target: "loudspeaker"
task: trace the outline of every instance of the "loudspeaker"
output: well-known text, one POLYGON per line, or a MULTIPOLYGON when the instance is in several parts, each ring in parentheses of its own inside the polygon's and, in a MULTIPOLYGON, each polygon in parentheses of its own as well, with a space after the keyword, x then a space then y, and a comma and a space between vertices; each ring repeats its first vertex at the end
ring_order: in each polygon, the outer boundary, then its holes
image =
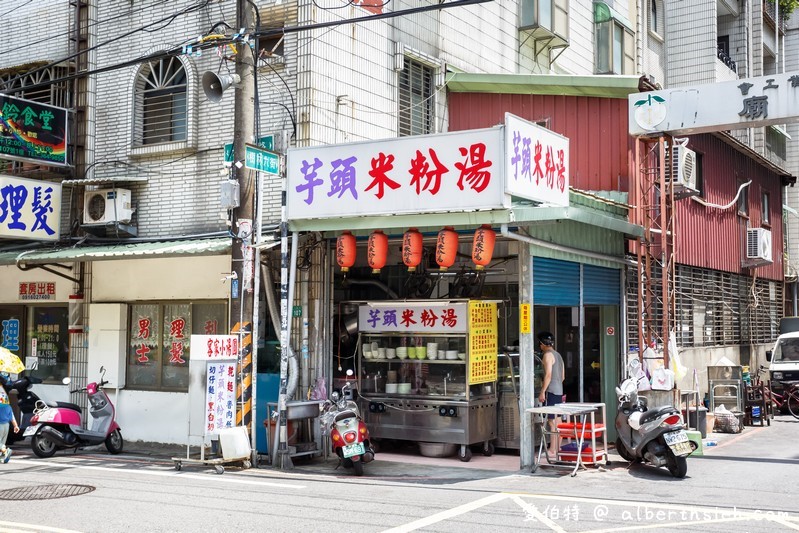
POLYGON ((211 71, 208 71, 203 74, 202 81, 203 90, 207 98, 213 102, 219 102, 222 98, 223 92, 231 86, 240 82, 240 78, 237 74, 225 75, 220 76, 211 71))

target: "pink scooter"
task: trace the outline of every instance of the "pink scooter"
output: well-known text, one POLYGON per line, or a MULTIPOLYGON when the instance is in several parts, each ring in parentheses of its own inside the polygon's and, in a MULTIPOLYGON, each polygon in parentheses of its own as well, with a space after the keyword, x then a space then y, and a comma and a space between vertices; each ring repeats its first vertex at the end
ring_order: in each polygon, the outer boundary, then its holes
MULTIPOLYGON (((104 443, 109 453, 118 454, 123 450, 123 441, 120 429, 115 420, 115 409, 103 387, 108 382, 103 380, 105 369, 101 367, 101 379, 99 383, 91 382, 85 388, 70 391, 71 393, 86 392, 91 406, 89 411, 93 419, 91 429, 83 429, 81 408, 77 405, 65 402, 38 402, 29 426, 25 431, 24 436, 32 436, 31 447, 35 455, 42 458, 51 457, 58 449, 79 448, 104 443)), ((64 384, 69 384, 70 378, 64 378, 64 384)))

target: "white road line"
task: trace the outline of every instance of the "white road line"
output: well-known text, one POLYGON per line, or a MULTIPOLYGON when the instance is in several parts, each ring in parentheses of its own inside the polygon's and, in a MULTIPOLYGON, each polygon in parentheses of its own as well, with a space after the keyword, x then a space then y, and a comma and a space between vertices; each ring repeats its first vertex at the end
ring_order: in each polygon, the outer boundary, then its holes
POLYGON ((28 531, 33 533, 38 532, 67 533, 81 533, 73 530, 51 527, 35 524, 27 524, 21 523, 0 521, 0 532, 5 533, 20 533, 28 531))
POLYGON ((510 494, 500 493, 496 493, 484 498, 421 519, 385 531, 382 533, 405 533, 417 530, 448 519, 462 515, 491 504, 501 501, 510 497, 510 494))
POLYGON ((182 473, 178 472, 170 472, 147 470, 137 470, 122 468, 116 468, 82 465, 75 465, 66 463, 46 461, 39 459, 32 460, 21 458, 16 460, 17 463, 24 461, 32 465, 41 465, 68 468, 92 470, 115 473, 122 471, 129 474, 149 476, 168 477, 176 477, 233 484, 250 485, 269 487, 295 489, 303 490, 307 486, 299 485, 267 482, 258 480, 243 479, 236 477, 227 477, 223 475, 217 475, 213 476, 182 473))
POLYGON ((549 526, 554 531, 558 533, 565 533, 565 530, 559 526, 542 513, 533 505, 525 501, 517 495, 512 495, 511 499, 517 503, 527 513, 528 517, 532 517, 543 524, 549 526))

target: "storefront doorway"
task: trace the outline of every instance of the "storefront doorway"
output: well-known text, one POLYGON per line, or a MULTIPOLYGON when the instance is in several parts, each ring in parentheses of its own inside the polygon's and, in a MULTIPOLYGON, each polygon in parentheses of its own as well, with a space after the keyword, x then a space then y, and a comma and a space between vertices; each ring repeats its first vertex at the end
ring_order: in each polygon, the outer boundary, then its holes
POLYGON ((556 337, 555 349, 563 356, 565 369, 564 390, 567 401, 602 402, 603 378, 603 364, 609 368, 613 366, 615 350, 608 351, 608 357, 603 357, 603 335, 605 331, 602 326, 603 306, 584 306, 584 327, 580 336, 580 307, 535 306, 534 319, 534 331, 536 335, 543 331, 549 331, 556 337))

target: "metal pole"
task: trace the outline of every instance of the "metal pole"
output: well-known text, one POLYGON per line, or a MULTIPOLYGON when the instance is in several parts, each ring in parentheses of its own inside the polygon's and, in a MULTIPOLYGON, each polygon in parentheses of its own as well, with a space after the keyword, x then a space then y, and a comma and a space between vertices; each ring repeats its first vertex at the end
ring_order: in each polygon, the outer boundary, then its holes
POLYGON ((287 177, 284 172, 282 179, 281 204, 280 242, 281 256, 280 306, 281 324, 280 339, 281 351, 280 374, 280 384, 278 401, 279 423, 277 453, 273 454, 275 466, 285 470, 294 468, 288 449, 287 438, 287 398, 289 342, 289 269, 287 205, 287 177))
MULTIPOLYGON (((252 327, 254 283, 254 251, 252 247, 254 208, 254 194, 253 173, 242 164, 245 158, 245 144, 254 140, 255 119, 254 114, 254 59, 247 43, 241 42, 237 52, 236 72, 240 78, 240 85, 235 91, 234 133, 233 146, 234 159, 233 174, 238 181, 241 194, 240 205, 234 210, 233 218, 232 270, 235 274, 231 284, 230 324, 232 333, 239 335, 239 382, 237 390, 237 404, 236 425, 247 427, 250 432, 255 433, 252 421, 252 386, 253 370, 252 347, 252 327)), ((247 0, 237 0, 237 28, 245 28, 245 33, 253 29, 254 9, 247 0)))

